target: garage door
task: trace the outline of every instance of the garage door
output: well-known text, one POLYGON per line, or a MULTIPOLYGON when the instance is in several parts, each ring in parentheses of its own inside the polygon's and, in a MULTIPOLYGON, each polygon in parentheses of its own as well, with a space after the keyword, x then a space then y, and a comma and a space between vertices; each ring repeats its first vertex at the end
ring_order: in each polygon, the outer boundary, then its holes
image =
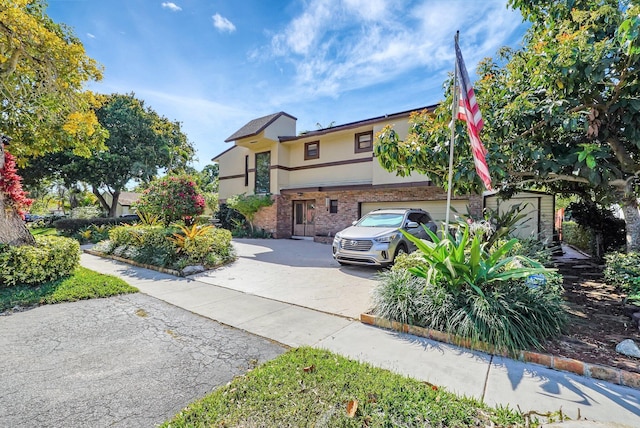
MULTIPOLYGON (((438 223, 444 222, 446 215, 446 200, 437 200, 433 201, 425 201, 383 202, 365 202, 361 203, 361 215, 364 215, 376 209, 407 208, 420 208, 430 213, 433 219, 438 223)), ((461 200, 452 200, 451 205, 458 213, 465 214, 467 213, 467 209, 468 199, 461 200)), ((450 213, 450 221, 455 220, 455 212, 450 213)))

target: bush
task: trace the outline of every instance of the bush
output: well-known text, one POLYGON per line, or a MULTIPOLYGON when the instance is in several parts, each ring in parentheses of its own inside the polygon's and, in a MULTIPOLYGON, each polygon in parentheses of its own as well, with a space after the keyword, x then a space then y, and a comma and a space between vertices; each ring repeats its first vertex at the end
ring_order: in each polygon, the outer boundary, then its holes
POLYGON ((565 243, 587 252, 590 252, 591 232, 576 223, 572 221, 566 221, 562 223, 562 241, 565 243))
POLYGON ((94 249, 108 253, 131 259, 137 262, 175 269, 181 269, 189 265, 203 265, 207 267, 213 267, 233 259, 233 248, 231 244, 231 231, 205 226, 194 225, 189 227, 184 226, 167 228, 162 226, 124 226, 113 228, 109 233, 110 241, 98 244, 94 249))
POLYGON ((422 308, 424 308, 426 302, 422 300, 426 285, 426 281, 411 274, 407 269, 394 267, 390 270, 383 271, 375 277, 380 283, 372 290, 372 301, 374 308, 374 313, 379 316, 388 319, 404 323, 415 325, 420 325, 422 320, 422 308))
POLYGON ((486 250, 488 243, 481 243, 481 236, 475 234, 471 236, 470 228, 463 225, 455 234, 442 239, 430 232, 431 241, 422 241, 410 235, 405 234, 418 248, 422 260, 400 259, 408 268, 398 268, 382 275, 381 280, 374 292, 375 300, 375 314, 403 322, 410 321, 418 325, 457 335, 469 339, 473 342, 484 342, 494 346, 497 350, 515 354, 521 350, 540 347, 544 340, 560 334, 567 318, 562 298, 561 276, 553 271, 545 268, 539 262, 517 253, 530 250, 526 245, 516 249, 518 239, 496 240, 490 252, 486 250), (422 283, 412 278, 410 274, 422 279, 422 283))
POLYGON ((602 259, 605 254, 614 251, 619 251, 626 247, 626 225, 624 220, 615 217, 612 210, 591 202, 574 202, 567 207, 567 211, 570 212, 572 219, 583 228, 589 231, 590 240, 587 248, 579 247, 588 251, 597 259, 602 259))
POLYGON ((606 265, 603 272, 605 281, 610 284, 620 288, 630 295, 640 295, 640 253, 635 252, 625 253, 616 252, 605 255, 605 261, 606 265))
POLYGON ((103 225, 110 226, 135 223, 138 220, 135 218, 113 217, 111 218, 102 218, 80 219, 66 219, 68 218, 59 219, 53 222, 53 226, 57 229, 60 234, 69 237, 73 236, 92 226, 98 227, 103 225))
POLYGON ((397 256, 391 269, 392 271, 405 270, 425 265, 425 261, 420 251, 415 251, 411 253, 402 253, 397 256))
POLYGON ((78 242, 72 239, 54 236, 35 236, 36 245, 11 246, 5 245, 0 247, 0 286, 5 287, 19 285, 36 285, 48 281, 52 281, 72 274, 79 265, 80 248, 78 242))
POLYGON ((150 184, 149 188, 145 190, 135 207, 140 211, 161 217, 166 225, 170 223, 181 219, 194 217, 203 213, 206 204, 204 198, 198 190, 194 181, 189 176, 168 176, 154 181, 150 184))
POLYGON ((225 203, 220 205, 220 210, 215 214, 220 223, 220 227, 228 230, 232 230, 237 227, 238 222, 243 223, 246 221, 243 215, 225 203))

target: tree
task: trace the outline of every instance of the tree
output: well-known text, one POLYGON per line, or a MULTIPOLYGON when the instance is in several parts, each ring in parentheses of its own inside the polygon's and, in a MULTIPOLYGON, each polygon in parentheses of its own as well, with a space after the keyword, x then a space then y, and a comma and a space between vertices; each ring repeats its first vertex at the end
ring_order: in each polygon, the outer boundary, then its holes
MULTIPOLYGON (((100 99, 82 89, 86 81, 101 79, 101 71, 96 62, 87 56, 82 45, 68 28, 53 22, 44 12, 46 5, 43 0, 0 0, 0 124, 0 132, 12 138, 11 151, 19 165, 25 165, 31 157, 68 148, 86 156, 92 148, 100 147, 106 135, 99 125, 91 107, 99 104, 100 99)), ((0 243, 33 243, 33 239, 15 209, 4 209, 11 207, 4 192, 0 192, 0 243)), ((4 147, 0 147, 0 168, 5 164, 4 147)))
POLYGON ((158 175, 159 169, 164 169, 166 173, 182 172, 193 156, 194 149, 180 129, 180 124, 160 116, 132 94, 123 95, 114 94, 106 97, 105 102, 96 112, 100 124, 109 131, 109 136, 105 143, 106 149, 93 151, 89 158, 78 156, 69 151, 51 154, 35 160, 26 170, 31 177, 60 177, 70 189, 78 182, 87 183, 105 211, 114 216, 120 194, 131 180, 147 184, 158 175), (105 190, 111 194, 111 204, 102 196, 105 190))
MULTIPOLYGON (((508 5, 519 9, 531 25, 524 37, 522 50, 501 49, 497 60, 487 59, 477 67, 480 78, 475 87, 485 126, 481 137, 488 151, 487 159, 492 177, 506 196, 523 187, 537 187, 567 195, 574 194, 586 200, 621 203, 625 214, 628 249, 640 250, 640 217, 637 203, 640 169, 640 69, 640 7, 627 0, 510 0, 508 5)), ((376 153, 385 168, 404 174, 414 170, 428 174, 436 184, 444 185, 448 155, 451 90, 447 88, 447 99, 431 114, 423 113, 415 116, 411 131, 405 141, 400 141, 390 127, 379 133, 376 153)), ((466 136, 461 123, 457 121, 455 191, 479 191, 481 184, 475 175, 466 136)))
POLYGON ((205 206, 205 199, 200 193, 194 180, 188 176, 167 176, 152 182, 144 192, 136 206, 137 210, 146 214, 150 214, 161 218, 167 226, 170 222, 182 219, 188 220, 198 215, 202 214, 205 206))

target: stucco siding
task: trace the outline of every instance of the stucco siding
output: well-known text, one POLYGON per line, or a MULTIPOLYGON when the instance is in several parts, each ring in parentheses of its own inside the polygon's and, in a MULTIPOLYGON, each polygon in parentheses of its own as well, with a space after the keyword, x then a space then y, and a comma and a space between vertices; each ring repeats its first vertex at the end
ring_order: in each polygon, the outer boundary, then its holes
POLYGON ((296 120, 288 116, 281 116, 278 118, 265 129, 264 133, 264 137, 271 140, 278 141, 278 138, 282 136, 291 136, 296 134, 296 120))

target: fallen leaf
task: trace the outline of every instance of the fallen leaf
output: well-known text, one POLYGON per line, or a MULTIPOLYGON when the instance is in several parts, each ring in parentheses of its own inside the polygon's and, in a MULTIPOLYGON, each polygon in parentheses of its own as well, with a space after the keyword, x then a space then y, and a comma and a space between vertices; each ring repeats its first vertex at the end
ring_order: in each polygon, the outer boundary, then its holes
POLYGON ((355 415, 358 407, 358 401, 356 400, 350 400, 347 405, 347 416, 352 419, 355 415))
POLYGON ((312 366, 304 367, 303 370, 306 373, 310 373, 315 371, 315 365, 310 365, 312 366))

